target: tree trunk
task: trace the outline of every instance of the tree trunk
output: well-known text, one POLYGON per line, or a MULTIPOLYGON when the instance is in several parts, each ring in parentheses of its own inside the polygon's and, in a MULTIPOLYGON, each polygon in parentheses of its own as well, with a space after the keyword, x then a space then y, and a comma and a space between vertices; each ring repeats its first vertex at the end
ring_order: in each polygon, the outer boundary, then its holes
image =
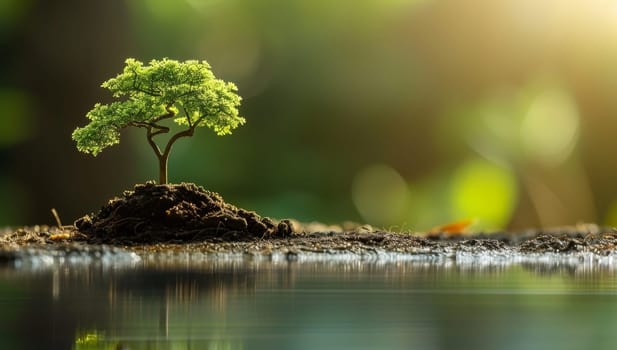
POLYGON ((153 127, 147 128, 147 138, 148 142, 155 153, 159 161, 159 184, 167 184, 168 180, 167 173, 167 165, 169 156, 174 142, 178 140, 179 138, 184 137, 192 136, 194 132, 194 126, 188 129, 178 133, 172 136, 162 153, 160 149, 156 144, 153 139, 153 137, 159 134, 168 132, 170 128, 155 125, 154 128, 159 129, 154 132, 152 131, 153 127))
POLYGON ((167 178, 167 165, 168 157, 167 155, 163 155, 157 158, 159 158, 159 184, 167 184, 168 179, 167 178))

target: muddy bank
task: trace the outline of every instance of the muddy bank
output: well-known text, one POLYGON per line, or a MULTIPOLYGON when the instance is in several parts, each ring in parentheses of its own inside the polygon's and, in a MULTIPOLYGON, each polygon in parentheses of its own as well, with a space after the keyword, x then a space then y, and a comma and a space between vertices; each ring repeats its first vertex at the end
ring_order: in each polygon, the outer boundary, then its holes
MULTIPOLYGON (((204 240, 179 243, 174 239, 166 242, 160 242, 117 244, 113 245, 135 251, 159 252, 164 251, 185 251, 209 253, 234 253, 267 254, 278 252, 293 254, 305 252, 316 253, 357 253, 386 252, 420 254, 464 252, 474 253, 491 252, 537 253, 592 253, 600 255, 610 255, 617 252, 617 233, 612 229, 603 229, 593 225, 587 225, 582 228, 573 227, 561 228, 557 230, 529 230, 517 233, 475 234, 451 236, 446 235, 428 236, 424 233, 409 234, 378 231, 324 232, 295 232, 286 237, 254 237, 250 239, 246 237, 239 241, 225 240, 208 236, 204 240)), ((0 234, 0 251, 10 251, 28 248, 45 249, 55 249, 59 247, 81 245, 88 246, 92 245, 91 239, 74 228, 62 228, 41 226, 12 230, 7 230, 0 234)))
POLYGON ((149 251, 176 250, 268 254, 274 252, 288 252, 292 254, 299 252, 330 253, 344 252, 359 253, 375 251, 401 253, 424 254, 430 253, 512 251, 518 253, 565 253, 588 252, 607 256, 617 250, 617 231, 613 228, 606 228, 591 224, 562 227, 546 230, 527 230, 519 232, 475 233, 460 234, 455 232, 444 233, 434 232, 399 233, 376 230, 369 226, 328 226, 320 224, 303 224, 290 220, 274 220, 226 203, 221 196, 193 184, 158 185, 150 183, 135 186, 132 191, 125 191, 122 196, 112 199, 98 211, 80 218, 74 225, 60 227, 38 226, 0 231, 0 251, 13 251, 26 248, 51 249, 68 245, 86 246, 103 245, 149 251))

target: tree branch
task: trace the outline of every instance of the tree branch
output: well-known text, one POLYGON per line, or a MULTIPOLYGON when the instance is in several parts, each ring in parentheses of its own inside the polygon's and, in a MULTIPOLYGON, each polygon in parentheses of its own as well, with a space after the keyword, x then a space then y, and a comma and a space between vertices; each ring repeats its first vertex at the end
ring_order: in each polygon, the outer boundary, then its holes
POLYGON ((128 123, 127 126, 132 126, 136 127, 147 128, 156 127, 156 125, 151 123, 134 121, 128 123))
POLYGON ((195 129, 201 122, 201 121, 205 119, 205 116, 201 116, 201 117, 197 119, 193 125, 191 127, 194 131, 195 129))
POLYGON ((138 87, 137 81, 137 77, 139 74, 136 69, 132 69, 133 74, 132 89, 143 93, 152 96, 157 96, 157 97, 161 96, 161 94, 159 90, 158 93, 155 89, 149 90, 143 89, 140 83, 138 87))
POLYGON ((155 153, 158 159, 160 160, 163 156, 160 149, 156 143, 154 142, 153 137, 158 133, 160 133, 158 131, 155 133, 152 132, 152 128, 148 128, 147 131, 147 140, 149 144, 155 153))
POLYGON ((185 105, 181 105, 181 107, 184 113, 187 120, 187 122, 190 128, 192 128, 192 123, 188 113, 185 107, 183 106, 185 105))
POLYGON ((177 133, 171 137, 166 146, 161 156, 167 158, 175 141, 182 137, 189 137, 193 135, 194 131, 194 127, 185 130, 177 133))
POLYGON ((160 134, 167 133, 171 130, 170 129, 169 127, 161 126, 157 126, 157 128, 158 130, 152 133, 151 134, 152 138, 153 137, 160 134))
POLYGON ((169 102, 165 107, 165 109, 168 113, 161 115, 153 119, 152 122, 155 123, 162 120, 174 117, 176 115, 175 113, 171 108, 174 104, 174 102, 169 102))
POLYGON ((190 90, 188 91, 183 93, 175 97, 176 100, 186 96, 193 95, 199 93, 199 90, 190 90))
MULTIPOLYGON (((202 121, 206 118, 206 115, 202 115, 201 117, 197 119, 193 125, 190 127, 194 130, 201 122, 202 121)), ((225 114, 229 116, 229 114, 224 111, 220 108, 219 107, 216 114, 221 113, 225 114)))
POLYGON ((159 134, 166 133, 170 131, 170 128, 165 126, 159 125, 153 122, 139 122, 135 121, 127 124, 127 126, 133 126, 137 127, 146 128, 150 133, 151 131, 151 136, 154 136, 159 134), (156 129, 158 131, 153 132, 152 133, 152 129, 156 129))

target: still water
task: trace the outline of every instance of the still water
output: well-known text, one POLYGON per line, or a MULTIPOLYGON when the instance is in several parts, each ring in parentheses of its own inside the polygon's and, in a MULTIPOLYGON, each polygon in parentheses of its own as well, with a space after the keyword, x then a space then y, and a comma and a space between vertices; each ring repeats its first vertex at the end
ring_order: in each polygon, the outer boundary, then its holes
POLYGON ((153 255, 138 261, 116 263, 96 260, 85 263, 60 261, 44 264, 28 263, 0 268, 0 349, 354 349, 615 349, 617 342, 617 272, 611 260, 541 258, 516 260, 406 257, 401 258, 277 259, 236 256, 201 257, 153 255))

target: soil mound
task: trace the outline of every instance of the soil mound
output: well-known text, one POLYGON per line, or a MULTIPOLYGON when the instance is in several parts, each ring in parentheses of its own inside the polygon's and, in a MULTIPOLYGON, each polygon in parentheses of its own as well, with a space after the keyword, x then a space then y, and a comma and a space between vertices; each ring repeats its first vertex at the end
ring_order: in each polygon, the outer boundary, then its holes
POLYGON ((218 242, 252 240, 262 238, 279 238, 291 236, 292 226, 288 220, 276 222, 268 218, 262 217, 253 212, 238 208, 225 202, 219 194, 205 190, 201 187, 187 183, 158 185, 153 182, 134 186, 134 191, 125 191, 122 197, 113 199, 97 213, 85 216, 75 222, 75 227, 93 243, 124 243, 188 242, 203 241, 218 242))

